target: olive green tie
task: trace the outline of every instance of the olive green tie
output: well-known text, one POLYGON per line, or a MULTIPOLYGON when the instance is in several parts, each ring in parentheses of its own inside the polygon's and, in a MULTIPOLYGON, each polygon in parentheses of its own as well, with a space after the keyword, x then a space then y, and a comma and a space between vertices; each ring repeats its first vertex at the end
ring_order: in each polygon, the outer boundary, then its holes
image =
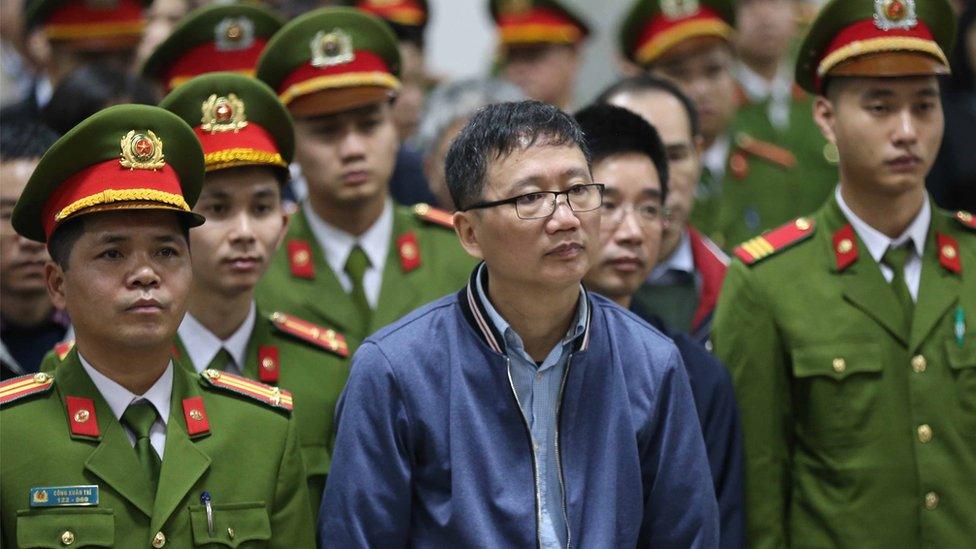
POLYGON ((135 449, 138 460, 152 489, 153 494, 155 494, 160 470, 160 459, 152 445, 149 438, 150 430, 158 417, 158 413, 155 408, 150 402, 144 400, 134 404, 130 404, 121 417, 121 421, 136 437, 135 449))
POLYGON ((905 276, 905 266, 912 253, 912 249, 910 243, 897 247, 889 247, 880 261, 893 270, 893 276, 890 282, 892 288, 905 316, 905 324, 909 329, 911 326, 915 304, 909 290, 905 276))
POLYGON ((350 295, 359 317, 362 331, 364 334, 370 324, 372 312, 365 294, 364 279, 365 272, 370 266, 369 258, 361 247, 357 245, 351 251, 344 267, 344 271, 349 277, 352 284, 352 288, 350 295))
POLYGON ((234 364, 233 358, 227 349, 222 346, 219 351, 207 366, 207 369, 213 369, 221 371, 227 369, 229 365, 234 364))

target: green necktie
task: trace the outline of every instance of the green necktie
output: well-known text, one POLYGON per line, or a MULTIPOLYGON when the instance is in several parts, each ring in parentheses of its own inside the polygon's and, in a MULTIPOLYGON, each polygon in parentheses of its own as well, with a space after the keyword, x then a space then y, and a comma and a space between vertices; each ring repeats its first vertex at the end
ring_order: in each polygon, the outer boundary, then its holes
POLYGON ((369 258, 361 247, 357 245, 351 251, 344 267, 344 271, 349 277, 352 284, 352 288, 350 295, 361 321, 361 327, 364 334, 370 324, 372 312, 365 294, 364 279, 365 272, 370 265, 369 258))
POLYGON ((149 401, 141 401, 134 404, 130 404, 121 417, 121 421, 136 437, 135 449, 138 460, 152 489, 154 495, 158 481, 160 466, 160 459, 150 442, 149 434, 152 426, 158 418, 158 414, 154 406, 149 401))
POLYGON ((226 370, 228 366, 234 363, 233 359, 229 352, 226 348, 222 347, 220 350, 210 362, 207 367, 207 369, 212 369, 220 371, 226 370))
POLYGON ((890 282, 891 287, 900 306, 905 316, 905 325, 910 328, 913 316, 915 303, 909 291, 905 277, 905 266, 912 253, 910 243, 896 248, 890 246, 880 261, 893 270, 893 276, 890 282))

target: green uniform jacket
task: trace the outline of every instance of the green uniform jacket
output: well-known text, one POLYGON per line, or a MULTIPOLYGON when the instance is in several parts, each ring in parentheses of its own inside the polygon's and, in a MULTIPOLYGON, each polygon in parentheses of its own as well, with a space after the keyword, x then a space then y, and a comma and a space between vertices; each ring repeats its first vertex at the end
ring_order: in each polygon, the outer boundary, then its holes
MULTIPOLYGON (((714 352, 731 370, 741 411, 746 459, 746 510, 750 545, 763 548, 794 547, 971 547, 976 534, 976 232, 934 208, 925 248, 918 296, 910 331, 906 331, 896 295, 878 266, 848 224, 833 197, 816 214, 805 234, 756 250, 768 256, 748 266, 738 256, 727 273, 713 328, 714 352)), ((775 231, 764 238, 773 243, 775 231)))
MULTIPOLYGON (((348 375, 350 361, 342 354, 346 349, 326 350, 312 338, 292 335, 279 327, 283 321, 276 322, 258 307, 255 327, 248 341, 243 376, 291 391, 293 395, 295 420, 302 454, 304 458, 313 517, 317 515, 331 459, 331 443, 334 410, 348 375), (277 371, 277 381, 273 380, 272 370, 277 371), (265 374, 262 381, 262 362, 265 374)), ((177 338, 178 355, 188 358, 181 361, 189 371, 195 373, 182 341, 177 338)))
POLYGON ((395 206, 390 249, 384 270, 377 308, 373 312, 370 326, 364 332, 357 320, 357 310, 349 294, 345 292, 329 266, 301 209, 292 216, 284 244, 276 254, 267 272, 259 284, 256 295, 257 303, 265 310, 290 313, 345 334, 351 351, 369 334, 393 322, 419 306, 462 288, 476 262, 463 250, 453 231, 429 221, 405 207, 395 206))
POLYGON ((737 112, 730 135, 731 143, 723 180, 717 192, 709 192, 709 183, 704 175, 691 217, 691 224, 722 248, 728 250, 748 239, 797 217, 818 210, 836 186, 838 179, 836 166, 827 160, 825 150, 827 143, 813 123, 811 112, 812 98, 795 97, 790 110, 790 123, 786 130, 775 129, 767 118, 768 102, 744 104, 737 112))
POLYGON ((314 530, 295 425, 286 412, 252 398, 211 386, 204 378, 174 367, 172 406, 157 493, 154 501, 132 446, 122 427, 82 367, 75 349, 56 370, 52 386, 4 405, 0 412, 0 456, 3 545, 7 547, 62 547, 66 536, 74 547, 218 547, 314 547, 314 530), (86 507, 32 507, 29 494, 32 487, 57 487, 98 485, 98 505, 86 507), (194 435, 184 414, 184 399, 201 397, 203 416, 210 430, 194 435), (94 402, 94 417, 68 413, 68 397, 88 398, 94 402), (199 498, 204 490, 212 495, 214 534, 208 534, 206 514, 199 498), (93 428, 97 423, 97 437, 74 434, 78 428, 93 428))

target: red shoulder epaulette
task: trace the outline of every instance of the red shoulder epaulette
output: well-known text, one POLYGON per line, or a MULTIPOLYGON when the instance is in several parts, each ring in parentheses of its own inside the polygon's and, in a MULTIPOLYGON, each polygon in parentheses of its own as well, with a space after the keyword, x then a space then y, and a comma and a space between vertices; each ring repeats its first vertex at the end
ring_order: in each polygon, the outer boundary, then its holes
POLYGON ((790 246, 807 238, 813 234, 814 222, 810 219, 801 217, 785 225, 769 231, 742 244, 734 250, 735 255, 747 265, 752 265, 790 246))
POLYGON ((286 390, 264 384, 244 377, 213 369, 206 369, 201 374, 201 379, 205 381, 205 385, 217 388, 248 397, 274 408, 285 410, 290 412, 293 408, 293 402, 292 393, 286 390))
POLYGON ((413 211, 417 217, 424 221, 444 227, 452 230, 454 229, 453 220, 453 215, 449 212, 432 207, 427 204, 421 203, 413 206, 413 211))
POLYGON ((56 344, 53 349, 54 352, 60 361, 64 360, 75 344, 75 340, 72 339, 56 344))
POLYGON ((0 383, 0 405, 6 405, 14 402, 31 395, 40 394, 48 391, 53 387, 54 381, 54 377, 49 374, 41 372, 42 373, 31 374, 10 379, 0 383))
POLYGON ((956 220, 964 226, 970 229, 976 230, 976 216, 970 212, 964 211, 958 211, 954 216, 956 220))
POLYGON ((743 132, 738 132, 735 137, 735 143, 737 148, 751 155, 768 161, 786 168, 792 168, 796 166, 797 161, 795 155, 787 149, 769 142, 759 140, 743 132))
POLYGON ((273 312, 270 317, 271 322, 278 330, 313 344, 344 358, 349 356, 349 349, 344 335, 334 330, 318 326, 297 317, 278 312, 273 312))

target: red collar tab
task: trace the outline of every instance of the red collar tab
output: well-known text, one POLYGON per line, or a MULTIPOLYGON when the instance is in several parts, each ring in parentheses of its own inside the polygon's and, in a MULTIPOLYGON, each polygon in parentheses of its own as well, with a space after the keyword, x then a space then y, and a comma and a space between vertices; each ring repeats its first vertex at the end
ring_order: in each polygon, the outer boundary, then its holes
POLYGON ((182 403, 184 418, 186 422, 188 435, 192 438, 202 437, 210 434, 210 427, 208 418, 202 397, 197 396, 183 399, 182 403))
POLYGON ((291 273, 293 277, 308 279, 310 280, 315 278, 314 265, 312 261, 312 251, 310 243, 304 240, 290 240, 287 244, 287 249, 291 273))
POLYGON ((96 439, 100 438, 100 433, 93 399, 80 397, 66 396, 67 411, 72 435, 85 438, 96 439))
POLYGON ((414 232, 409 232, 402 235, 397 238, 397 246, 399 258, 402 270, 406 273, 410 272, 421 266, 421 260, 419 244, 416 236, 414 232))
POLYGON ((947 270, 960 275, 962 274, 962 267, 958 242, 953 238, 942 233, 937 233, 937 241, 940 265, 947 270))
POLYGON ((258 372, 260 381, 270 384, 277 384, 280 376, 280 367, 279 352, 277 347, 273 345, 260 345, 258 351, 258 372))
POLYGON ((857 244, 856 236, 851 225, 847 224, 833 234, 833 248, 835 256, 836 267, 838 271, 843 271, 857 260, 859 255, 857 244))

